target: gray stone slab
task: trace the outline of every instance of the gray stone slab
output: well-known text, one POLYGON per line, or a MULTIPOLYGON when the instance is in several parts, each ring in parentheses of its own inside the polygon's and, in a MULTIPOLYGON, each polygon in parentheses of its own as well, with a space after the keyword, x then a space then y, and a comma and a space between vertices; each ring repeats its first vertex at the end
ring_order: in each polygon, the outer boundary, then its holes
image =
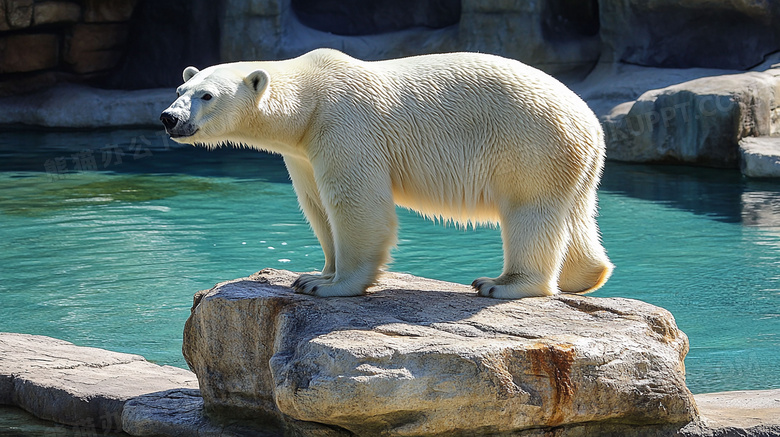
POLYGON ((707 427, 714 431, 723 432, 727 431, 735 433, 740 430, 752 433, 751 435, 780 435, 780 389, 773 390, 741 391, 713 393, 694 395, 699 406, 702 418, 707 427))
POLYGON ((108 351, 96 348, 76 346, 68 342, 47 337, 22 334, 0 333, 0 401, 20 407, 41 418, 79 427, 93 427, 97 429, 120 430, 122 409, 127 400, 143 395, 178 388, 198 388, 195 374, 187 370, 169 366, 161 366, 148 362, 142 356, 108 351))

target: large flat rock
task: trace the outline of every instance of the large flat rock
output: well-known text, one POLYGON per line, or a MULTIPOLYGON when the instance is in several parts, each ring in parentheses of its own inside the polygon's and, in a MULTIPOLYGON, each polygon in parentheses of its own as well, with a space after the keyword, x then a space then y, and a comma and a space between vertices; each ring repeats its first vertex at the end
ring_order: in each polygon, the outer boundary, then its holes
POLYGON ((150 363, 141 356, 108 351, 102 349, 77 346, 65 341, 42 336, 7 333, 0 333, 0 404, 16 405, 41 418, 79 427, 117 431, 122 429, 122 411, 127 401, 139 396, 179 388, 197 389, 197 381, 192 373, 184 369, 150 363))
POLYGON ((567 429, 589 432, 677 429, 697 417, 695 402, 685 385, 683 360, 689 343, 668 311, 636 300, 595 298, 569 295, 508 301, 477 297, 470 287, 399 274, 385 273, 365 297, 323 299, 291 293, 290 285, 297 275, 292 272, 268 269, 247 278, 226 282, 198 295, 184 333, 184 356, 198 377, 206 409, 213 417, 253 419, 295 429, 304 424, 333 432, 346 431, 359 435, 414 435, 531 432, 567 429))
MULTIPOLYGON (((286 433, 274 421, 254 420, 213 420, 204 414, 204 402, 197 389, 183 387, 160 391, 154 391, 127 399, 121 409, 121 429, 132 436, 163 436, 280 437, 286 433)), ((52 370, 60 367, 67 373, 78 367, 90 365, 110 370, 112 378, 101 381, 102 393, 116 392, 112 385, 126 385, 128 381, 137 383, 137 371, 112 364, 142 361, 142 357, 93 348, 82 348, 67 342, 45 337, 0 333, 0 404, 13 404, 16 381, 21 373, 34 372, 43 366, 52 370)), ((780 390, 762 390, 699 394, 694 396, 700 412, 701 420, 662 429, 664 434, 685 437, 739 436, 748 437, 780 436, 780 390)), ((82 395, 91 399, 92 408, 102 403, 97 417, 92 409, 82 410, 74 424, 72 409, 49 410, 49 420, 74 425, 77 432, 108 436, 108 431, 100 428, 109 424, 111 430, 118 430, 120 418, 116 409, 108 413, 110 405, 116 406, 117 396, 90 395, 86 390, 82 395)), ((634 426, 611 423, 585 423, 578 425, 556 428, 553 434, 558 436, 607 435, 633 436, 642 435, 651 436, 658 435, 659 429, 653 426, 634 426)), ((310 422, 292 421, 295 432, 287 435, 316 436, 349 436, 347 431, 310 422)), ((28 383, 37 386, 34 395, 49 402, 58 398, 62 402, 73 395, 63 391, 62 384, 37 379, 28 383)), ((144 371, 147 375, 145 382, 170 379, 170 368, 151 365, 144 371)), ((22 431, 33 433, 67 432, 63 429, 39 424, 23 426, 22 431)), ((19 424, 7 410, 0 419, 0 430, 4 426, 18 428, 19 424)), ((544 427, 510 434, 523 437, 550 435, 544 427)), ((188 382, 192 380, 192 374, 183 370, 179 370, 188 382)), ((92 378, 87 377, 81 383, 88 384, 92 378)), ((488 432, 482 435, 496 435, 488 432)))

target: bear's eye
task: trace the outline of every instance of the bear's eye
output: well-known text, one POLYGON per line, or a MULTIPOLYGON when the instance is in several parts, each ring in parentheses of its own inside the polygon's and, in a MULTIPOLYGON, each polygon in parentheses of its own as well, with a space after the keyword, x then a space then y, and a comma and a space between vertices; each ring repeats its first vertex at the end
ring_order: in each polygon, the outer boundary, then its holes
POLYGON ((202 99, 207 101, 212 99, 212 95, 207 93, 201 97, 202 99))

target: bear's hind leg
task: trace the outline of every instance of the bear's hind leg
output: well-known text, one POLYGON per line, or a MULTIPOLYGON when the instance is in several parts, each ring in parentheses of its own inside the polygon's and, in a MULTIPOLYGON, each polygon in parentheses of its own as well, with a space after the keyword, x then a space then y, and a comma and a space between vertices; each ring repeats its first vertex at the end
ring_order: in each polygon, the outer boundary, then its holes
POLYGON ((471 283, 481 296, 503 299, 512 299, 525 297, 554 295, 558 293, 557 280, 563 259, 563 254, 569 237, 565 219, 565 207, 539 201, 507 207, 502 210, 500 224, 504 249, 504 269, 502 275, 497 278, 480 278, 471 283))
MULTIPOLYGON (((583 209, 579 206, 571 216, 571 242, 568 248, 559 279, 559 286, 562 292, 573 293, 587 293, 597 290, 608 280, 614 267, 608 258, 599 237, 598 227, 592 211, 583 209)), ((595 210, 595 198, 593 202, 595 210)))

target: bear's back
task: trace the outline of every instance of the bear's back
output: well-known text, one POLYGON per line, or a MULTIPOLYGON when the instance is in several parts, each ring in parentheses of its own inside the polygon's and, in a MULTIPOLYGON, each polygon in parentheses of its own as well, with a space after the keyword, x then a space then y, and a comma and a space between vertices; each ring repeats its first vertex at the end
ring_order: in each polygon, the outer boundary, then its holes
POLYGON ((539 70, 518 61, 493 55, 468 52, 423 55, 382 61, 362 61, 332 49, 318 49, 306 55, 318 71, 313 74, 321 96, 326 102, 342 106, 331 109, 353 115, 355 109, 376 113, 367 116, 413 115, 417 123, 431 122, 458 125, 493 123, 497 125, 520 125, 544 130, 546 135, 591 128, 600 125, 589 107, 577 95, 556 79, 539 70))
POLYGON ((596 132, 599 125, 591 111, 573 92, 545 73, 516 61, 485 54, 463 53, 428 55, 384 61, 361 61, 332 50, 321 50, 311 54, 311 62, 318 71, 314 75, 319 84, 318 129, 339 132, 334 144, 357 144, 363 151, 374 150, 371 156, 383 156, 392 181, 395 202, 429 215, 452 218, 458 221, 491 221, 495 219, 496 192, 507 192, 506 185, 527 186, 519 177, 541 180, 556 174, 578 174, 574 168, 588 162, 598 152, 573 152, 572 148, 578 146, 592 150, 600 147, 598 135, 578 139, 584 131, 596 132))

